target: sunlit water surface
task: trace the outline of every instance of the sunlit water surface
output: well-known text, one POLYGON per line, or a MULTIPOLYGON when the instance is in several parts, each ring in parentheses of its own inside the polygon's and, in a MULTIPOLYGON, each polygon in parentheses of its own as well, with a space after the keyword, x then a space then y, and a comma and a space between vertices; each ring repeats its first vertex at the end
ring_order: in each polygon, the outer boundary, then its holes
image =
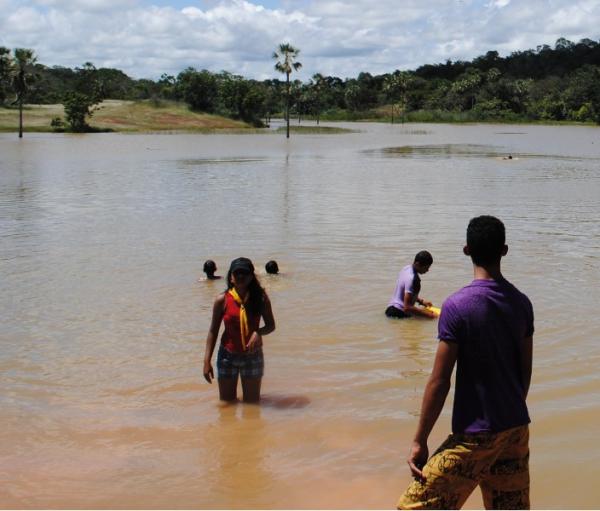
MULTIPOLYGON (((577 127, 397 125, 363 124, 350 126, 360 132, 336 135, 293 135, 288 142, 280 135, 27 135, 21 142, 12 134, 0 134, 0 387, 0 507, 26 508, 390 508, 410 480, 405 460, 436 345, 436 320, 389 321, 383 314, 398 272, 420 249, 430 249, 436 262, 423 280, 422 295, 439 305, 447 295, 471 280, 471 266, 461 252, 467 220, 478 214, 495 214, 506 222, 510 250, 504 262, 505 275, 532 298, 536 315, 534 376, 530 395, 532 502, 538 508, 596 508, 600 506, 599 466, 600 264, 600 129, 577 127), (213 299, 222 290, 224 281, 199 281, 203 259, 213 258, 224 274, 230 260, 241 255, 254 259, 273 304, 278 330, 265 339, 266 369, 263 404, 218 407, 217 388, 202 381, 202 358, 213 299), (274 257, 283 271, 278 277, 264 275, 264 263, 274 257)), ((450 398, 430 440, 432 449, 449 432, 450 398)), ((477 491, 466 506, 481 507, 477 491)))

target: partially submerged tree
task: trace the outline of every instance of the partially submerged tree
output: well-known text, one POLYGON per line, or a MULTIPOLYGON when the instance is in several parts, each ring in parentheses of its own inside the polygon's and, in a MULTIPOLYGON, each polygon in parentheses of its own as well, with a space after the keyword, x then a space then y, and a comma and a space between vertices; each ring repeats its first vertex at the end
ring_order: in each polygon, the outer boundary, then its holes
POLYGON ((94 65, 87 61, 81 68, 76 68, 77 76, 75 90, 68 92, 64 95, 63 102, 65 111, 65 115, 71 131, 78 132, 84 132, 92 130, 87 123, 87 117, 92 116, 98 105, 104 97, 102 82, 98 78, 98 72, 94 65))
POLYGON ((273 53, 272 58, 276 60, 275 69, 281 73, 286 75, 286 106, 285 110, 286 124, 286 138, 289 138, 289 130, 290 92, 290 76, 293 71, 297 71, 302 67, 302 63, 295 61, 301 51, 288 43, 283 43, 278 46, 278 50, 273 53))
POLYGON ((23 138, 23 104, 33 78, 32 68, 37 60, 32 49, 16 48, 14 52, 13 81, 13 89, 16 95, 15 103, 19 106, 19 138, 23 138))

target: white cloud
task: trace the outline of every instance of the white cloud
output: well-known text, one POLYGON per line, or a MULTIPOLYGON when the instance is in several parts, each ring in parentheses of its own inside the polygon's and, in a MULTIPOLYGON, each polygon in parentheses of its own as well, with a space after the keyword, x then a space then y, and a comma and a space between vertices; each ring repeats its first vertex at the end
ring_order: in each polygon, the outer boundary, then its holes
POLYGON ((305 80, 317 72, 345 77, 355 76, 362 70, 375 74, 401 69, 413 69, 423 64, 473 58, 492 49, 504 54, 553 43, 561 36, 576 41, 585 37, 597 40, 600 36, 595 20, 600 19, 600 2, 592 0, 435 0, 424 2, 420 0, 382 0, 375 2, 368 0, 283 0, 277 8, 260 6, 260 0, 178 1, 169 6, 162 0, 154 5, 152 0, 0 0, 0 45, 11 47, 21 46, 34 48, 40 62, 50 65, 78 66, 89 60, 98 66, 116 67, 135 77, 157 78, 164 72, 175 74, 189 66, 217 71, 224 69, 250 77, 263 78, 277 76, 270 56, 278 43, 285 41, 301 48, 300 59, 304 67, 297 76, 305 80))

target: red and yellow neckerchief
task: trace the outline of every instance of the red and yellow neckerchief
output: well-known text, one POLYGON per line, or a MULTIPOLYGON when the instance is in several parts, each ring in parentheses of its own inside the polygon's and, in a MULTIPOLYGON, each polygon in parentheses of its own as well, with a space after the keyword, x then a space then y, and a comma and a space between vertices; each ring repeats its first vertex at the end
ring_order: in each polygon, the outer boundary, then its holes
POLYGON ((246 299, 242 300, 237 292, 233 286, 228 292, 232 297, 236 303, 240 306, 240 328, 242 347, 245 352, 247 343, 249 332, 248 320, 245 305, 248 295, 246 295, 246 299))

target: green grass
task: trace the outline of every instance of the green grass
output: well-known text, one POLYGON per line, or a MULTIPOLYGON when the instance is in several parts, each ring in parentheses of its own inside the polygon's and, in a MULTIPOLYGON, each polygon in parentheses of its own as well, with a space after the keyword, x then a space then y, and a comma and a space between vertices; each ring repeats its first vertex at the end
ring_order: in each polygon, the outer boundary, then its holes
MULTIPOLYGON (((50 123, 53 117, 64 116, 64 110, 62 105, 28 105, 23 109, 24 131, 29 132, 51 132, 52 130, 50 123)), ((0 132, 18 132, 19 114, 18 109, 12 108, 0 108, 0 132)))
MULTIPOLYGON (((89 125, 98 130, 104 130, 124 132, 149 132, 180 131, 205 132, 238 131, 253 130, 248 124, 214 115, 194 112, 190 111, 185 104, 168 101, 155 102, 147 101, 133 101, 105 100, 88 120, 89 125)), ((27 105, 24 109, 24 131, 31 132, 49 132, 53 131, 50 125, 53 118, 60 117, 64 120, 64 110, 62 105, 27 105)), ((18 109, 12 109, 0 108, 0 132, 16 132, 18 128, 18 109)))

